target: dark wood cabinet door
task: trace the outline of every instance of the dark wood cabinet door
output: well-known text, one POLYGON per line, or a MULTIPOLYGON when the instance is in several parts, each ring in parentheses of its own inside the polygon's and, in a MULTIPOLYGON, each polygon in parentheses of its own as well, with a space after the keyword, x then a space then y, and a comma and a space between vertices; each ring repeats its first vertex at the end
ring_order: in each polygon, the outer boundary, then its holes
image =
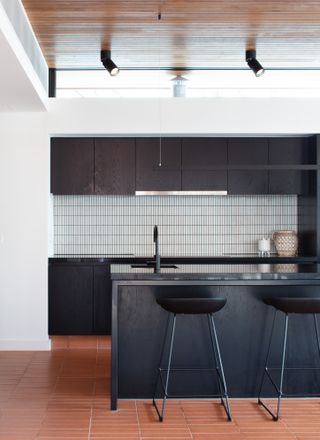
POLYGON ((267 194, 269 191, 269 186, 268 171, 260 170, 228 170, 228 194, 234 195, 249 194, 267 194))
POLYGON ((95 194, 135 194, 135 138, 97 138, 95 141, 95 194))
POLYGON ((228 161, 229 165, 242 165, 268 165, 268 138, 229 138, 228 143, 228 161))
POLYGON ((182 170, 182 190, 187 191, 227 191, 227 170, 217 170, 213 171, 209 170, 196 170, 190 171, 182 170))
POLYGON ((96 265, 98 266, 94 266, 94 282, 93 305, 94 314, 93 321, 93 329, 95 334, 104 335, 111 335, 111 316, 112 294, 112 285, 110 275, 110 265, 106 265, 100 266, 96 265))
POLYGON ((291 194, 304 195, 315 194, 316 182, 316 171, 294 170, 270 170, 269 175, 269 192, 272 194, 291 194))
POLYGON ((182 190, 189 191, 197 191, 227 190, 227 170, 220 170, 214 169, 220 166, 227 166, 227 138, 182 138, 182 190))
POLYGON ((176 191, 181 190, 181 138, 161 138, 161 147, 159 138, 136 138, 136 191, 176 191), (159 167, 160 155, 162 165, 159 167))
POLYGON ((269 138, 269 161, 270 165, 297 165, 316 164, 316 154, 315 137, 294 137, 286 138, 269 138))
POLYGON ((71 195, 94 194, 94 140, 91 138, 53 138, 51 141, 51 192, 55 194, 71 195))
POLYGON ((80 265, 51 265, 49 268, 49 335, 91 335, 93 331, 93 267, 80 265))
POLYGON ((228 153, 227 149, 228 143, 227 138, 182 138, 182 170, 211 170, 218 166, 227 165, 228 153))

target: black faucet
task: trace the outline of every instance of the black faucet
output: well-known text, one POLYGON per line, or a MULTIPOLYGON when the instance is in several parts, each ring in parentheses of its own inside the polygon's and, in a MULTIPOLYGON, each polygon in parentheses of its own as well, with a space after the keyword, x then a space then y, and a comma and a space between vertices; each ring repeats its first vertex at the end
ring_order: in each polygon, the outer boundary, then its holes
POLYGON ((160 255, 159 251, 158 232, 158 228, 155 224, 153 234, 153 238, 155 245, 155 256, 154 254, 155 260, 155 264, 154 273, 160 273, 161 267, 160 255))

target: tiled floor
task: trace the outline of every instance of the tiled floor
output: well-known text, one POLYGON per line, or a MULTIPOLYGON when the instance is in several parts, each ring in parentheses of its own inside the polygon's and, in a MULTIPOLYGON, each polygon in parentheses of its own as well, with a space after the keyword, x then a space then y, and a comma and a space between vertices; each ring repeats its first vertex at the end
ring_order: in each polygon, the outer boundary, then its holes
POLYGON ((168 402, 165 423, 159 423, 150 401, 120 401, 120 409, 116 412, 109 412, 110 349, 92 349, 64 348, 48 352, 0 352, 0 440, 40 440, 58 439, 62 440, 93 439, 137 440, 165 439, 222 440, 313 440, 320 439, 320 400, 285 401, 283 405, 283 419, 277 423, 272 421, 254 401, 231 400, 234 421, 227 422, 221 406, 217 402, 201 401, 186 401, 168 402))

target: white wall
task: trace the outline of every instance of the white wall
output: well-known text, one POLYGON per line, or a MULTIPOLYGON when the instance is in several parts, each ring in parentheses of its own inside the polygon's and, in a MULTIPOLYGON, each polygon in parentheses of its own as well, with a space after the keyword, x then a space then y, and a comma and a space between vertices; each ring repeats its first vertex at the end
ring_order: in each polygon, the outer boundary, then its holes
POLYGON ((47 332, 47 238, 49 177, 49 142, 47 132, 43 123, 45 115, 38 115, 0 114, 0 349, 46 349, 50 348, 47 332))
POLYGON ((47 268, 48 246, 49 176, 49 135, 160 134, 230 134, 296 134, 320 132, 320 99, 181 99, 160 100, 144 99, 98 99, 50 100, 48 113, 17 114, 0 113, 0 349, 49 349, 47 330, 47 268))
POLYGON ((199 98, 139 99, 51 99, 48 104, 49 112, 48 118, 49 130, 51 134, 71 134, 82 133, 87 135, 94 134, 159 134, 222 134, 301 134, 316 133, 320 131, 319 111, 320 107, 320 99, 289 99, 271 98, 267 99, 253 98, 225 98, 203 99, 199 98))

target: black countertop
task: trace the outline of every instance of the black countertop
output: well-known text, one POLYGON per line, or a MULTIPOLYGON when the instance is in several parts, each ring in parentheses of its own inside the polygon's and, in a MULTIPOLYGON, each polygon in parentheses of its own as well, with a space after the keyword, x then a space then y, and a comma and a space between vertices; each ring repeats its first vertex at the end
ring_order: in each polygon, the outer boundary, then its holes
MULTIPOLYGON (((231 255, 209 256, 161 256, 161 260, 163 263, 182 264, 263 264, 314 264, 318 262, 318 258, 315 256, 280 257, 276 255, 272 255, 268 257, 261 257, 257 255, 251 254, 240 255, 236 254, 229 254, 231 255)), ((128 254, 122 255, 111 254, 109 255, 79 255, 64 255, 54 256, 49 258, 49 263, 95 263, 118 264, 126 264, 143 263, 155 259, 151 256, 136 256, 128 254)))
POLYGON ((111 275, 113 280, 190 280, 206 280, 264 282, 282 280, 320 280, 320 274, 317 257, 313 256, 280 257, 274 254, 269 257, 261 257, 257 255, 247 255, 200 256, 165 256, 160 258, 162 263, 170 263, 178 265, 178 269, 162 269, 160 274, 154 274, 152 268, 146 269, 131 269, 130 264, 144 263, 154 259, 149 256, 122 255, 78 256, 57 256, 49 258, 49 264, 94 264, 111 264, 111 275))
POLYGON ((159 273, 161 274, 147 273, 127 272, 125 273, 112 273, 110 278, 114 281, 141 281, 146 282, 169 281, 218 281, 235 282, 239 281, 246 282, 290 281, 315 281, 318 285, 320 282, 320 272, 304 273, 306 272, 284 273, 271 272, 265 273, 254 272, 250 273, 212 273, 208 272, 192 273, 159 273))

